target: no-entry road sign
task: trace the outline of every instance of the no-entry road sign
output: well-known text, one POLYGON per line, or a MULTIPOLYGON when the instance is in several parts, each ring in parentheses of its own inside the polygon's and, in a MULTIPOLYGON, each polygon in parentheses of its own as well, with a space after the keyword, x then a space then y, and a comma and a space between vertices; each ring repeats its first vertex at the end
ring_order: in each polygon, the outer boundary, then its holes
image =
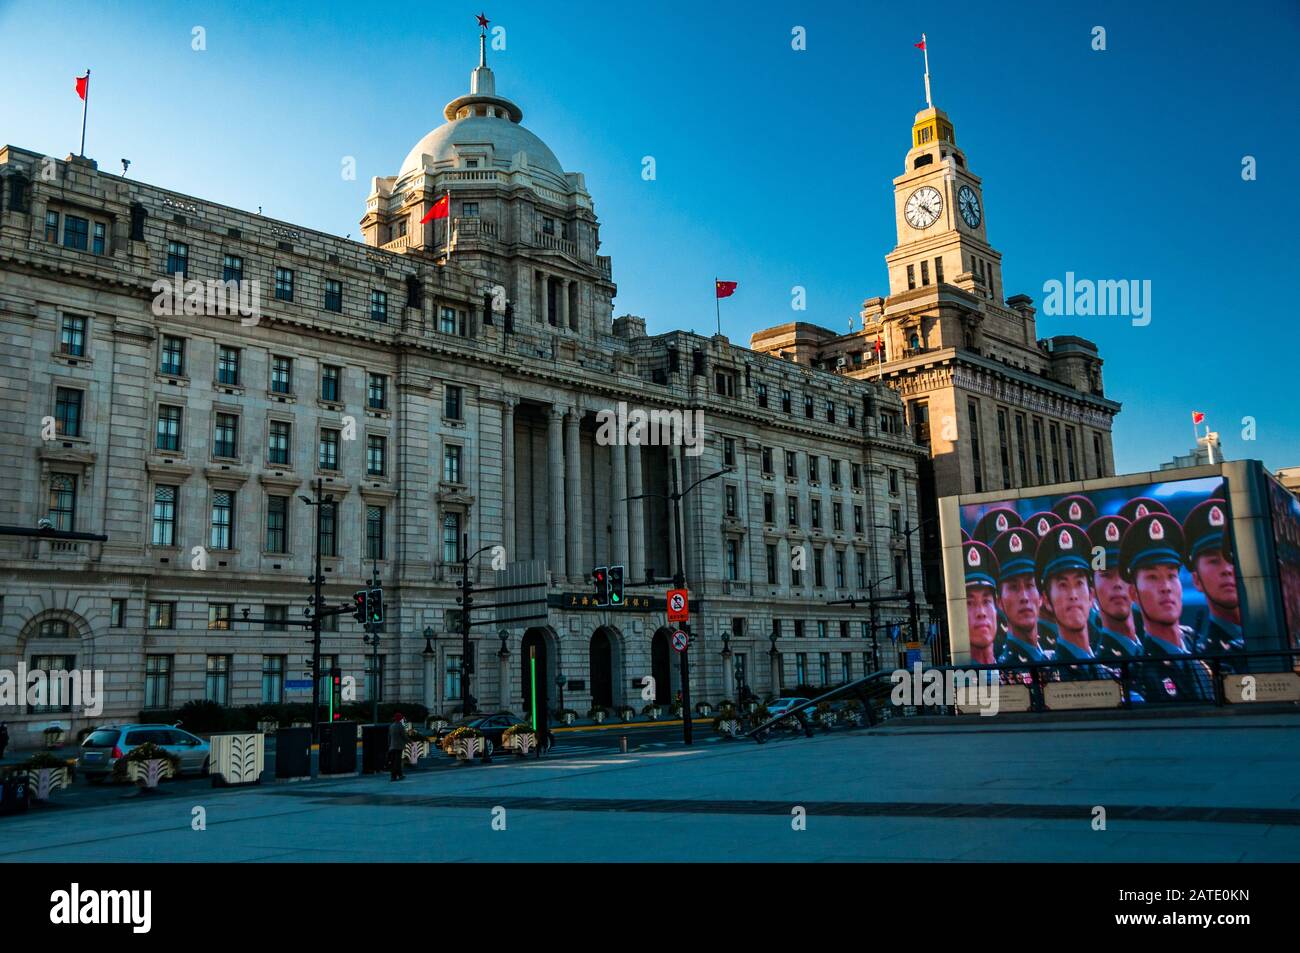
POLYGON ((672 589, 667 591, 666 597, 667 609, 667 617, 669 621, 678 622, 689 621, 689 609, 687 591, 683 589, 672 589))

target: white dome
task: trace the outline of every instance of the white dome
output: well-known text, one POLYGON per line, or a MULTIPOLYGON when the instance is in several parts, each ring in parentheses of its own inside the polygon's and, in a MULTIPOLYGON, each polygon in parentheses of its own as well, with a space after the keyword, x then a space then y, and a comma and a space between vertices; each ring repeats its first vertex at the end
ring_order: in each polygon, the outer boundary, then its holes
POLYGON ((431 131, 414 146, 401 165, 398 175, 399 181, 411 174, 424 172, 425 156, 429 156, 428 165, 455 162, 458 147, 464 148, 476 145, 490 145, 493 151, 494 163, 498 168, 508 168, 517 153, 525 153, 530 168, 543 170, 557 177, 560 183, 565 182, 563 169, 551 149, 537 136, 520 125, 506 118, 471 115, 447 123, 431 131))

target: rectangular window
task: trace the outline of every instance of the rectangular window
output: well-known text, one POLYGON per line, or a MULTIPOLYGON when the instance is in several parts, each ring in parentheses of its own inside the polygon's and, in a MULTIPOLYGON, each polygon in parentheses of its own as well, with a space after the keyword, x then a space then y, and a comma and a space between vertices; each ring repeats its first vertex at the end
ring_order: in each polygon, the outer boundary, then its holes
POLYGON ((83 391, 61 387, 56 389, 56 434, 67 437, 79 437, 81 433, 83 391))
POLYGON ((850 429, 854 429, 856 426, 856 412, 854 406, 850 405, 846 408, 847 416, 847 425, 850 429))
POLYGON ((290 462, 291 430, 291 422, 274 420, 269 423, 268 462, 274 465, 287 466, 290 462))
POLYGON ((156 450, 175 452, 180 450, 181 442, 182 408, 177 406, 159 405, 156 428, 156 450))
POLYGON ((372 373, 368 375, 367 392, 367 405, 369 409, 383 410, 387 409, 387 379, 386 375, 372 373))
POLYGON ((294 294, 294 273, 291 269, 278 267, 275 270, 275 299, 292 302, 294 294))
POLYGON ((972 400, 968 402, 968 413, 970 432, 971 455, 974 478, 974 492, 983 492, 983 475, 979 436, 980 432, 978 409, 976 402, 972 400))
POLYGON ((735 466, 736 457, 735 452, 736 446, 734 438, 723 437, 723 462, 725 466, 735 466))
POLYGON ((1015 416, 1015 437, 1017 448, 1017 457, 1019 468, 1020 486, 1029 486, 1027 462, 1025 416, 1017 412, 1015 416))
POLYGON ((63 315, 61 322, 60 342, 59 351, 63 354, 75 357, 81 357, 85 355, 85 341, 86 319, 80 316, 70 315, 63 315))
POLYGON ((58 239, 59 223, 59 213, 54 211, 47 211, 45 221, 45 230, 44 234, 45 240, 50 243, 57 243, 58 239))
POLYGON ((810 453, 808 456, 808 470, 810 482, 820 482, 820 474, 819 457, 810 453))
POLYGON ((839 486, 840 482, 840 460, 832 458, 829 460, 830 474, 830 481, 833 486, 839 486))
POLYGON ((821 529, 821 501, 818 499, 813 499, 810 501, 811 511, 811 518, 812 528, 817 529, 821 529))
POLYGON ((797 470, 797 454, 792 451, 785 451, 785 473, 787 478, 797 479, 798 475, 797 470))
POLYGON ((941 256, 934 259, 935 271, 935 277, 936 283, 941 283, 944 281, 943 260, 941 256))
POLYGON ((889 493, 892 495, 898 495, 900 491, 899 471, 895 468, 889 468, 888 473, 888 481, 889 493))
POLYGON ((819 653, 819 665, 820 685, 824 687, 830 685, 830 653, 819 653))
POLYGON ((185 372, 184 354, 185 350, 185 339, 164 334, 160 348, 159 373, 166 376, 177 377, 184 376, 185 372))
POLYGON ((821 588, 825 586, 824 559, 824 550, 819 548, 814 551, 814 587, 821 588))
POLYGON ((798 514, 798 497, 790 496, 787 500, 788 522, 789 526, 796 527, 799 525, 798 514))
POLYGON ((852 489, 856 491, 861 490, 862 485, 861 474, 861 466, 857 463, 851 463, 851 483, 852 489))
POLYGON ((292 394, 292 359, 287 357, 275 356, 272 359, 271 382, 271 392, 277 394, 292 394))
POLYGON ((93 230, 92 253, 96 255, 103 255, 105 252, 106 240, 106 227, 104 223, 97 222, 93 224, 93 230))
POLYGON ((188 264, 188 245, 181 242, 169 241, 167 248, 166 272, 170 274, 179 275, 183 277, 187 274, 188 264))
POLYGON ((171 547, 175 545, 175 541, 177 486, 155 486, 152 516, 152 533, 151 538, 153 546, 171 547))
POLYGON ((901 534, 903 530, 901 509, 898 507, 890 507, 890 520, 893 533, 897 534, 901 534))
POLYGON ((835 424, 835 402, 828 400, 825 403, 825 410, 828 423, 835 424))
POLYGON ((289 498, 281 496, 267 496, 266 553, 287 553, 287 529, 288 507, 289 498))
MULTIPOLYGON (((30 713, 53 712, 72 712, 72 702, 70 686, 61 679, 51 677, 47 679, 48 691, 45 698, 46 704, 28 705, 27 709, 30 713)), ((48 673, 70 672, 75 669, 75 656, 67 655, 39 655, 32 658, 30 670, 48 673)))
POLYGON ((284 680, 286 657, 281 655, 264 655, 262 665, 262 704, 283 704, 283 698, 284 680))
POLYGON ((997 420, 999 435, 999 453, 1002 475, 1003 489, 1009 489, 1012 485, 1010 438, 1008 428, 1007 413, 1005 409, 997 408, 997 420))
POLYGON ((795 676, 797 685, 802 686, 808 684, 808 676, 807 653, 796 653, 796 669, 795 676))
POLYGON ((212 501, 210 528, 210 548, 217 550, 232 550, 234 543, 233 523, 235 494, 231 491, 214 491, 212 501))
POLYGON ((65 216, 64 236, 63 243, 64 247, 80 250, 87 250, 89 234, 89 220, 69 214, 65 216))
POLYGON ((778 585, 777 565, 778 553, 776 545, 772 544, 766 544, 766 563, 767 581, 769 585, 778 585))
POLYGON ((444 697, 450 700, 462 698, 461 691, 462 681, 461 672, 462 654, 448 654, 447 662, 444 697))
POLYGON ((229 705, 230 697, 230 682, 231 656, 223 655, 208 655, 206 662, 205 699, 212 702, 225 706, 229 705))
POLYGON ((915 266, 911 264, 906 266, 907 276, 907 284, 908 290, 914 290, 916 287, 915 272, 915 266))
POLYGON ((240 381, 240 351, 236 348, 224 346, 220 346, 218 350, 217 383, 224 385, 238 386, 240 381))
POLYGON ((234 255, 223 255, 223 281, 243 282, 244 274, 243 261, 242 257, 234 255))
POLYGON ((1099 479, 1103 477, 1104 473, 1104 455, 1102 439, 1099 434, 1093 433, 1093 440, 1094 462, 1094 476, 1099 479))
POLYGON ((442 542, 443 548, 442 557, 444 563, 452 563, 459 562, 461 557, 461 544, 460 513, 448 513, 444 515, 442 542))
POLYGON ((465 313, 447 306, 442 306, 440 310, 440 321, 439 328, 442 333, 465 336, 466 332, 466 326, 465 313))
POLYGON ((1053 422, 1049 424, 1049 436, 1051 452, 1051 457, 1052 477, 1053 483, 1061 482, 1060 438, 1058 424, 1053 422))
POLYGON ((832 503, 832 526, 834 531, 843 531, 843 515, 842 504, 837 501, 832 503))
MULTIPOLYGON (((469 218, 475 218, 479 217, 479 203, 475 202, 462 202, 462 216, 469 218)), ((473 164, 472 168, 477 166, 477 160, 470 160, 473 164)))
POLYGON ((174 629, 175 603, 169 602, 154 601, 149 603, 148 627, 155 629, 174 629))
POLYGON ((1074 429, 1071 427, 1066 427, 1064 433, 1065 437, 1066 457, 1068 476, 1069 481, 1075 481, 1077 476, 1074 435, 1074 429))
POLYGON ((337 557, 337 504, 332 503, 319 506, 317 513, 322 556, 337 557))
POLYGON ((1034 442, 1034 451, 1037 486, 1047 483, 1045 471, 1043 448, 1042 419, 1035 417, 1032 423, 1034 442))
POLYGON ((385 560, 385 508, 378 506, 368 506, 366 512, 366 559, 371 560, 385 560))
POLYGON ((320 436, 318 460, 319 469, 334 471, 338 469, 340 431, 331 429, 322 429, 320 436))
POLYGON ((164 655, 147 655, 146 661, 144 709, 162 709, 170 707, 172 657, 164 655))
POLYGON ((794 638, 804 638, 804 620, 794 620, 794 638))
POLYGON ((444 418, 450 420, 463 420, 462 388, 455 385, 446 385, 444 395, 444 418))
POLYGON ((813 396, 810 394, 805 394, 804 401, 805 417, 808 419, 815 419, 815 402, 813 396))
POLYGON ((50 495, 48 516, 55 530, 71 532, 75 530, 76 486, 76 476, 71 474, 53 473, 50 479, 50 495))
POLYGON ((232 604, 209 604, 208 630, 218 631, 229 631, 231 628, 232 604))
POLYGON ((772 452, 772 448, 768 447, 760 447, 761 470, 763 474, 768 475, 772 474, 773 470, 772 452))
POLYGON ((372 320, 379 322, 387 322, 388 312, 387 292, 372 289, 370 299, 370 315, 372 320))
POLYGON ((125 627, 125 620, 127 608, 127 601, 124 599, 112 599, 111 623, 111 627, 116 628, 120 628, 125 627))
POLYGON ((764 523, 771 523, 775 522, 774 513, 774 495, 771 493, 764 493, 763 503, 764 523))
POLYGON ((928 286, 930 283, 929 263, 927 259, 920 262, 921 270, 922 286, 928 286))
POLYGON ((213 456, 217 458, 233 459, 238 457, 238 429, 239 417, 233 414, 217 412, 215 419, 213 450, 213 456))
POLYGON ((367 435, 367 475, 382 476, 386 473, 386 438, 378 435, 367 435))
POLYGON ((265 605, 263 611, 263 615, 266 620, 265 631, 287 631, 288 607, 284 605, 265 605))
POLYGON ((903 591, 907 589, 907 581, 904 569, 904 557, 901 555, 895 555, 893 559, 895 587, 897 591, 903 591))
POLYGON ((739 560, 738 541, 734 539, 728 539, 726 542, 726 565, 727 579, 730 581, 738 581, 738 564, 739 560))
POLYGON ((784 413, 789 414, 792 412, 792 399, 791 392, 787 389, 782 389, 781 393, 782 403, 782 409, 784 413))
POLYGON ((859 551, 856 555, 856 584, 858 589, 865 589, 867 585, 866 576, 866 558, 865 554, 859 551))
POLYGON ((768 396, 767 385, 762 382, 756 383, 756 391, 757 403, 760 408, 768 408, 768 396))
POLYGON ((322 365, 321 374, 321 383, 320 400, 335 403, 339 402, 341 369, 337 366, 327 365, 322 365))
POLYGON ((835 551, 835 584, 837 589, 844 589, 846 586, 846 577, 845 554, 842 550, 835 551))
POLYGON ((856 504, 853 508, 854 533, 860 533, 864 532, 863 508, 856 504))
POLYGON ((461 483, 461 455, 462 447, 455 445, 447 445, 444 449, 444 460, 443 481, 451 483, 461 483))
POLYGON ((341 313, 342 309, 342 285, 341 281, 333 279, 326 279, 325 283, 324 304, 325 310, 337 313, 341 313))

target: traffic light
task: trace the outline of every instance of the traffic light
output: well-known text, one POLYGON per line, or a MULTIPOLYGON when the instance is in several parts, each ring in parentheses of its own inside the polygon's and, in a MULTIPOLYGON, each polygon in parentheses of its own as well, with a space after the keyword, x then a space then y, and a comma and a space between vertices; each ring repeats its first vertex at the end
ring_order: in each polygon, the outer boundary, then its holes
POLYGON ((470 580, 466 579, 458 584, 462 594, 457 597, 457 603, 461 607, 458 613, 458 629, 463 633, 468 632, 470 615, 474 602, 473 596, 474 588, 473 584, 470 580))
POLYGON ((365 624, 369 618, 369 590, 362 590, 354 592, 354 619, 360 623, 365 624))
POLYGON ((383 588, 375 588, 368 591, 367 619, 370 624, 375 625, 382 624, 384 620, 383 595, 383 588))
POLYGON ((610 601, 609 594, 609 580, 607 572, 607 567, 598 567, 593 572, 595 587, 595 598, 597 606, 608 606, 610 601))
POLYGON ((330 717, 331 721, 341 720, 341 713, 337 709, 336 705, 341 705, 341 674, 339 670, 333 669, 332 674, 331 692, 329 701, 330 717))
POLYGON ((609 567, 609 602, 611 606, 620 607, 624 604, 624 566, 609 567))

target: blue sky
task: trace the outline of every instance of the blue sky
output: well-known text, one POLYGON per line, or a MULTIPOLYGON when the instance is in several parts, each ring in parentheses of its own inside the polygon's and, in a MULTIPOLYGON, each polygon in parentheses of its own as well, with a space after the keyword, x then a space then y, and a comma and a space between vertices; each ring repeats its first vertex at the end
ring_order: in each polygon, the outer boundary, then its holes
MULTIPOLYGON (((895 245, 891 179, 901 173, 913 115, 924 104, 918 34, 929 34, 935 103, 949 113, 972 170, 983 178, 989 239, 1002 252, 1006 293, 1027 293, 1041 306, 1044 282, 1065 276, 1152 281, 1152 322, 1135 328, 1127 317, 1039 317, 1038 335, 1079 334, 1100 344, 1108 393, 1125 405, 1114 430, 1118 470, 1148 469, 1190 448, 1192 409, 1206 411, 1230 458, 1260 457, 1272 468, 1300 464, 1297 333, 1289 291, 1298 272, 1297 109, 1300 6, 1292 0, 1234 3, 930 3, 923 19, 900 3, 540 4, 492 2, 486 14, 506 31, 507 50, 490 54, 500 91, 524 107, 524 124, 548 142, 567 170, 586 172, 620 291, 614 312, 642 314, 653 333, 679 327, 712 333, 714 276, 740 281, 738 295, 723 302, 723 333, 744 344, 755 329, 799 318, 844 331, 864 299, 887 292, 883 256, 895 245), (791 311, 791 287, 807 288, 807 311, 791 311), (807 51, 790 49, 795 25, 807 30, 807 51), (1245 155, 1257 159, 1257 181, 1240 177, 1245 155), (1091 30, 1106 28, 1107 50, 1091 50, 1091 30), (657 180, 640 178, 645 155, 656 157, 657 180), (1242 417, 1255 417, 1257 439, 1242 440, 1242 417)), ((333 233, 356 235, 370 176, 394 174, 411 145, 440 122, 442 105, 466 90, 476 54, 475 6, 399 3, 35 3, 0 0, 0 51, 11 93, 0 100, 0 141, 61 156, 77 149, 81 118, 72 78, 93 68, 87 153, 111 172, 128 156, 134 178, 333 233), (205 27, 207 50, 190 49, 194 26, 205 27), (339 175, 344 156, 356 158, 356 181, 339 175)))

